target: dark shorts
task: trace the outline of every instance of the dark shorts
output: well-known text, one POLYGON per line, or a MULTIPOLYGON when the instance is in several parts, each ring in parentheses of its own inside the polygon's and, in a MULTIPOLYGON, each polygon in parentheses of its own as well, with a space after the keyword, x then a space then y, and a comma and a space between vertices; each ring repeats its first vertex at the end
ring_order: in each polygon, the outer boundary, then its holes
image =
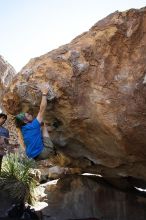
POLYGON ((43 150, 39 155, 34 158, 36 160, 40 160, 49 159, 50 156, 55 155, 55 149, 53 144, 50 138, 48 137, 44 137, 43 140, 44 146, 43 150))

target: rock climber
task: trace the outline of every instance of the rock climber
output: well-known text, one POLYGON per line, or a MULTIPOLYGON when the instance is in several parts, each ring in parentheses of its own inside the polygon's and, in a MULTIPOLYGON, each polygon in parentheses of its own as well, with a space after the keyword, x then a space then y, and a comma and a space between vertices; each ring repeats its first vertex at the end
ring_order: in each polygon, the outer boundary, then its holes
POLYGON ((42 160, 47 159, 51 156, 55 155, 55 149, 50 137, 47 126, 45 124, 41 126, 43 123, 43 119, 47 104, 48 86, 44 85, 40 88, 42 95, 42 97, 40 106, 39 111, 36 118, 33 118, 32 114, 31 114, 27 112, 22 112, 17 115, 16 115, 15 119, 17 128, 20 128, 25 146, 26 154, 29 158, 32 158, 36 160, 42 160))

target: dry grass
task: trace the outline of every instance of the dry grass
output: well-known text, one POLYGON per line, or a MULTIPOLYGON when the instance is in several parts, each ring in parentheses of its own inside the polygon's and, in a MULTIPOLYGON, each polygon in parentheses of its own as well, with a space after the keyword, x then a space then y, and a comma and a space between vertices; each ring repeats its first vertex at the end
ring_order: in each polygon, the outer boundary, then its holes
POLYGON ((71 158, 62 153, 57 153, 57 155, 54 155, 50 156, 49 161, 51 165, 55 165, 56 167, 56 165, 61 167, 65 167, 69 165, 70 163, 71 165, 72 159, 71 158))
POLYGON ((57 152, 57 155, 52 155, 49 159, 50 164, 54 166, 67 167, 69 168, 74 167, 87 168, 85 167, 91 166, 91 161, 90 161, 87 159, 82 157, 80 158, 73 158, 68 155, 65 155, 65 154, 61 152, 57 152))

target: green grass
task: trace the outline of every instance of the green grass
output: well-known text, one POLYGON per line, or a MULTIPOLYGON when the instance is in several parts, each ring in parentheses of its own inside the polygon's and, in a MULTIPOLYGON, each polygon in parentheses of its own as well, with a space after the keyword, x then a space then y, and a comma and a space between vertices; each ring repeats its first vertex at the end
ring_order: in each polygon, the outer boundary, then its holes
POLYGON ((2 169, 0 177, 0 185, 1 189, 6 190, 9 194, 12 199, 16 199, 18 201, 22 201, 27 202, 31 204, 33 203, 34 194, 34 190, 36 186, 37 183, 30 174, 30 168, 34 167, 34 162, 31 160, 25 157, 20 157, 20 155, 16 154, 8 154, 4 159, 2 166, 2 169))

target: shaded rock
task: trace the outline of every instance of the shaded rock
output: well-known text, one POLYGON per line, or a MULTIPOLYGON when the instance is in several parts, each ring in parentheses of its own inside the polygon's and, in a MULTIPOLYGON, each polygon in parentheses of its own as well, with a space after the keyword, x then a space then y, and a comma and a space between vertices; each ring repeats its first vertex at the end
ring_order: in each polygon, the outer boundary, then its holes
POLYGON ((48 206, 42 210, 44 220, 51 219, 59 220, 72 219, 90 219, 115 220, 124 220, 138 220, 136 219, 144 220, 146 217, 146 212, 145 208, 146 204, 146 198, 138 196, 129 191, 126 192, 115 189, 101 178, 94 178, 83 176, 75 176, 69 175, 68 177, 59 180, 56 185, 50 185, 49 183, 45 185, 47 196, 47 200, 48 206), (46 216, 51 216, 50 218, 46 216))
POLYGON ((6 213, 9 207, 11 207, 14 202, 13 200, 10 200, 10 196, 9 193, 7 193, 2 190, 0 190, 0 217, 4 216, 6 213))
POLYGON ((52 133, 51 137, 59 152, 61 152, 69 158, 64 165, 64 167, 73 167, 84 168, 93 172, 100 173, 104 176, 132 176, 146 180, 146 140, 145 136, 146 130, 146 54, 146 7, 139 10, 133 9, 123 12, 116 12, 108 16, 94 25, 88 32, 84 33, 76 38, 70 43, 37 58, 31 59, 30 61, 15 78, 11 84, 3 99, 3 105, 7 111, 15 115, 21 109, 26 112, 30 107, 35 116, 38 111, 41 98, 39 86, 42 82, 47 82, 49 86, 48 105, 45 117, 45 120, 53 126, 55 121, 59 122, 52 133), (90 163, 83 163, 86 161, 90 163))
POLYGON ((23 220, 41 220, 42 218, 41 212, 39 211, 35 211, 32 207, 24 205, 24 203, 19 201, 15 198, 14 200, 6 190, 0 190, 0 220, 23 220))

